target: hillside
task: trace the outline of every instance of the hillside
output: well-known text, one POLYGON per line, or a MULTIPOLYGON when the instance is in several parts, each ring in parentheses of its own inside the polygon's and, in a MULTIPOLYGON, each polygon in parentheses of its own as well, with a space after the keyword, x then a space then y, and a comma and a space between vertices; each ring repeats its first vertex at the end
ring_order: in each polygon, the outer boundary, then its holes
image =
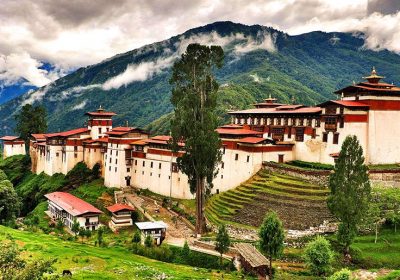
POLYGON ((359 81, 363 75, 367 74, 373 65, 388 78, 385 81, 399 83, 400 75, 398 68, 400 56, 388 51, 376 52, 363 48, 363 39, 346 33, 333 33, 313 32, 296 36, 292 36, 270 28, 258 25, 250 26, 228 22, 219 22, 193 29, 164 41, 145 46, 113 57, 94 65, 82 68, 44 87, 16 98, 0 106, 1 135, 13 133, 14 115, 22 105, 29 103, 42 103, 48 111, 49 131, 56 131, 84 125, 84 112, 95 109, 100 105, 117 113, 115 124, 123 124, 127 119, 130 124, 143 127, 152 123, 151 127, 160 131, 168 129, 165 114, 171 113, 169 77, 172 64, 182 53, 188 44, 193 42, 222 45, 226 54, 224 67, 216 73, 221 86, 219 105, 219 113, 223 122, 227 110, 245 108, 271 94, 282 102, 288 102, 293 98, 298 102, 311 105, 318 103, 328 98, 334 98, 332 91, 354 81, 359 81))
POLYGON ((259 227, 266 213, 270 210, 276 211, 286 229, 297 229, 302 230, 321 225, 326 220, 332 220, 332 215, 330 214, 326 204, 326 200, 329 190, 295 177, 273 173, 263 170, 261 170, 249 180, 236 188, 218 195, 214 195, 208 202, 206 209, 206 216, 212 222, 218 224, 225 223, 242 226, 259 227))

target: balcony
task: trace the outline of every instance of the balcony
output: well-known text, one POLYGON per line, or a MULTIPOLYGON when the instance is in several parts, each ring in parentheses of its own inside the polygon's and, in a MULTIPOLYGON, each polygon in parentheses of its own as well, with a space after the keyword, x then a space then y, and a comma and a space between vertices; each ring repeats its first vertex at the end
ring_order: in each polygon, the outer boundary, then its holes
POLYGON ((337 129, 337 125, 336 123, 332 124, 325 123, 325 130, 328 131, 336 131, 337 129))
POLYGON ((85 222, 85 226, 97 226, 99 223, 100 222, 85 222))

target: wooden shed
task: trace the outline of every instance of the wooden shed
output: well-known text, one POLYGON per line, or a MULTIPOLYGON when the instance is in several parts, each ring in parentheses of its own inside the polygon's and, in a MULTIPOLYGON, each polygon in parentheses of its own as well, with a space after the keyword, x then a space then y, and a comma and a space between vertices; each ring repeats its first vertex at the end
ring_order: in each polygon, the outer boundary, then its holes
POLYGON ((246 243, 238 243, 234 245, 238 252, 236 257, 239 262, 242 269, 248 273, 254 274, 265 279, 268 273, 268 266, 269 262, 267 258, 256 249, 252 244, 246 243))

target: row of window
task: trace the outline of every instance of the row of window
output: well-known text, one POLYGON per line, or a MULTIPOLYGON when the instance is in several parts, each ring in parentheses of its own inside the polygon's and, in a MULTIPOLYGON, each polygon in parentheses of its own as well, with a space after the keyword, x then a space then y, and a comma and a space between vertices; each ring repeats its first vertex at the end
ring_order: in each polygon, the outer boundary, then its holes
POLYGON ((287 125, 298 126, 312 126, 314 120, 315 127, 320 127, 320 119, 304 118, 251 118, 247 119, 243 118, 239 119, 240 118, 236 118, 235 121, 236 124, 243 124, 247 123, 251 125, 282 125, 289 126, 287 125))
MULTIPOLYGON (((338 144, 339 142, 339 133, 333 133, 333 144, 338 144)), ((322 141, 324 142, 328 142, 328 132, 324 132, 323 135, 322 141)))

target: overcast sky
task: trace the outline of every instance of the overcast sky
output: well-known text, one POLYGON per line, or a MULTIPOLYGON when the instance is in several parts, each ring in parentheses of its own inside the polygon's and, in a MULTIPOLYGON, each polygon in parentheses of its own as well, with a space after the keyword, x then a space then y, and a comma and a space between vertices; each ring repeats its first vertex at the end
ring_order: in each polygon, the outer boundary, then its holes
POLYGON ((367 34, 367 47, 374 49, 386 48, 400 54, 400 0, 253 0, 120 0, 1 0, 0 11, 0 80, 2 84, 11 84, 22 78, 37 86, 42 86, 73 69, 95 63, 119 53, 125 52, 147 44, 165 39, 194 27, 218 21, 228 20, 246 24, 259 24, 273 27, 293 35, 316 30, 352 32, 358 30, 367 34), (47 62, 54 66, 54 71, 40 70, 42 62, 47 62))

